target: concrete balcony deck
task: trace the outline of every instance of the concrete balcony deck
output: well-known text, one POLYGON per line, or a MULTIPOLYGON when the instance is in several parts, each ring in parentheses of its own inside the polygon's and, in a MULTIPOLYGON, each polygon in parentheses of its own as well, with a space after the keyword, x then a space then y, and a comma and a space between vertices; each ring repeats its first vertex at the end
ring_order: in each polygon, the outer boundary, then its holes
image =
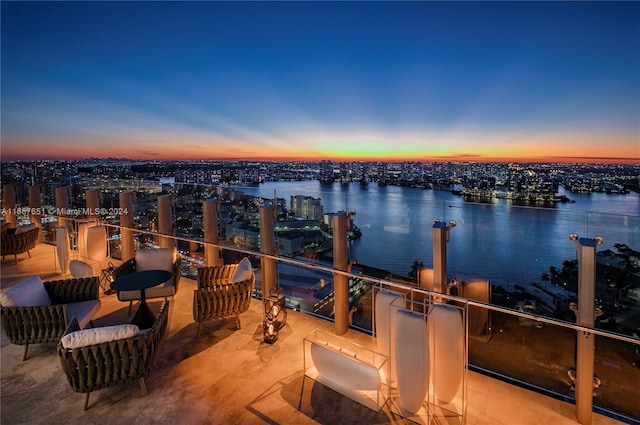
MULTIPOLYGON (((143 397, 136 382, 92 392, 88 411, 83 411, 84 395, 73 391, 62 372, 53 344, 30 345, 28 360, 22 361, 23 347, 10 344, 2 331, 1 344, 1 424, 64 424, 134 423, 139 424, 401 424, 412 422, 395 414, 386 406, 379 412, 375 412, 305 377, 303 371, 303 338, 317 328, 333 332, 333 323, 290 310, 287 323, 275 345, 264 344, 262 337, 262 303, 253 299, 250 310, 239 317, 243 328, 236 330, 234 320, 210 322, 203 326, 201 336, 196 338, 196 324, 192 318, 192 298, 195 281, 184 278, 171 306, 168 331, 158 364, 147 381, 148 395, 143 397)), ((574 405, 469 371, 468 376, 467 424, 476 425, 552 424, 559 425, 576 423, 574 405)), ((3 290, 30 275, 37 274, 44 280, 61 278, 56 269, 53 246, 40 244, 31 253, 31 259, 25 254, 18 257, 18 265, 9 257, 2 263, 0 284, 3 290)), ((118 301, 115 295, 101 295, 102 307, 95 324, 101 326, 128 322, 128 305, 118 301)), ((367 346, 372 344, 372 337, 350 329, 344 337, 367 346)), ((597 425, 621 424, 616 420, 594 413, 592 424, 597 425)), ((150 306, 157 310, 162 302, 151 301, 150 306)), ((437 423, 450 423, 444 418, 438 418, 437 423)))

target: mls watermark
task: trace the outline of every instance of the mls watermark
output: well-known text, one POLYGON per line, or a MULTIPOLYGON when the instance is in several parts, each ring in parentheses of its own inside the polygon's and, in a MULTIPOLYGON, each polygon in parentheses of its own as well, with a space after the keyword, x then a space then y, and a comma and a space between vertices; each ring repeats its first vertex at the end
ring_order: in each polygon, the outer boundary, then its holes
POLYGON ((47 215, 68 216, 115 215, 128 214, 128 208, 68 208, 46 207, 35 208, 29 207, 19 207, 7 208, 2 208, 0 214, 7 216, 14 215, 18 216, 33 215, 47 215))

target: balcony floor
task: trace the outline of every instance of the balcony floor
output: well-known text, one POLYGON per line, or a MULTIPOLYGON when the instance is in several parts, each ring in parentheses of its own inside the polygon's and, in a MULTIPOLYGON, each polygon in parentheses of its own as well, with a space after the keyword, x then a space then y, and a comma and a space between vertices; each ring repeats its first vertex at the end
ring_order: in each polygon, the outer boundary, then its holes
MULTIPOLYGON (((262 310, 260 301, 253 300, 250 310, 241 316, 242 329, 236 331, 234 320, 210 322, 203 326, 201 336, 196 338, 197 325, 192 318, 192 298, 195 281, 182 277, 178 293, 172 303, 167 334, 158 364, 146 381, 149 394, 143 397, 136 382, 92 392, 88 410, 83 412, 84 394, 76 393, 69 386, 59 364, 54 344, 38 344, 30 346, 28 360, 22 361, 23 347, 10 344, 2 331, 1 344, 1 424, 16 424, 60 423, 71 424, 112 423, 161 424, 318 424, 360 423, 391 424, 414 423, 391 412, 387 405, 379 412, 375 412, 305 377, 303 373, 303 338, 317 328, 332 332, 333 324, 298 312, 291 312, 276 344, 270 345, 263 343, 261 332, 262 310)), ((468 375, 467 424, 478 425, 551 424, 576 424, 574 405, 511 385, 470 371, 468 375)), ((2 262, 0 285, 4 289, 30 275, 39 274, 44 281, 60 277, 56 272, 53 246, 38 245, 29 258, 24 254, 19 256, 17 266, 9 256, 2 262)), ((94 324, 101 326, 128 322, 128 305, 118 301, 115 295, 101 295, 102 307, 94 324)), ((351 329, 344 337, 370 346, 373 338, 351 329)), ((620 424, 616 420, 594 413, 592 424, 597 425, 620 424)), ((435 423, 452 423, 440 416, 435 423)), ((152 301, 150 305, 157 310, 161 303, 152 301)))

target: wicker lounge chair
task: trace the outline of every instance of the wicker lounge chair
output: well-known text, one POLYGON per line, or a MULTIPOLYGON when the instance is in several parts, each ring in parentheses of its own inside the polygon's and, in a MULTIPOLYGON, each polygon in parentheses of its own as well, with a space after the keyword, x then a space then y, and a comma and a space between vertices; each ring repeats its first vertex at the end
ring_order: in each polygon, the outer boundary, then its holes
MULTIPOLYGON (((235 318, 237 329, 240 329, 239 315, 249 308, 255 281, 253 271, 237 274, 239 264, 198 268, 198 289, 194 290, 193 309, 193 318, 198 324, 197 333, 199 337, 202 322, 207 321, 235 318)), ((248 260, 244 259, 241 264, 245 261, 250 264, 248 260)))
MULTIPOLYGON (((17 306, 4 301, 1 310, 1 323, 10 342, 17 345, 25 345, 23 360, 26 360, 29 344, 40 343, 57 343, 72 319, 77 316, 81 326, 84 327, 88 324, 92 324, 91 320, 100 308, 99 291, 99 277, 79 278, 42 282, 37 277, 37 285, 43 286, 49 299, 49 305, 25 306, 28 302, 17 306)), ((24 294, 17 294, 24 300, 24 294)), ((44 304, 39 301, 34 304, 44 304)), ((2 299, 6 300, 6 293, 2 299)))
MULTIPOLYGON (((64 348, 62 339, 57 345, 57 350, 62 368, 72 389, 77 392, 86 394, 84 406, 84 410, 88 409, 89 396, 91 392, 104 388, 138 380, 143 397, 147 392, 145 380, 156 365, 164 339, 168 323, 169 301, 163 303, 163 305, 151 329, 141 331, 129 337, 81 346, 76 348, 64 348)), ((72 320, 63 337, 79 330, 77 321, 72 320)))
POLYGON ((36 227, 26 231, 21 232, 15 229, 9 229, 2 231, 0 248, 3 262, 6 255, 14 255, 14 260, 17 265, 17 255, 26 252, 30 259, 31 255, 29 251, 35 247, 39 238, 40 229, 36 227))

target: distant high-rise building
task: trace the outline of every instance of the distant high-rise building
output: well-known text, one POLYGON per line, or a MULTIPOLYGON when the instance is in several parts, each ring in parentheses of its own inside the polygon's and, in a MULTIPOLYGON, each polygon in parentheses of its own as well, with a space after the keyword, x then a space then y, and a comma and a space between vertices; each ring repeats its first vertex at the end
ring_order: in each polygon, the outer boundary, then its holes
POLYGON ((300 195, 291 196, 291 212, 293 212, 297 218, 312 220, 321 221, 323 217, 323 209, 321 201, 321 198, 315 198, 308 196, 300 195))
POLYGON ((332 161, 328 160, 321 160, 320 163, 319 180, 323 183, 330 183, 334 181, 334 172, 333 165, 332 161))

